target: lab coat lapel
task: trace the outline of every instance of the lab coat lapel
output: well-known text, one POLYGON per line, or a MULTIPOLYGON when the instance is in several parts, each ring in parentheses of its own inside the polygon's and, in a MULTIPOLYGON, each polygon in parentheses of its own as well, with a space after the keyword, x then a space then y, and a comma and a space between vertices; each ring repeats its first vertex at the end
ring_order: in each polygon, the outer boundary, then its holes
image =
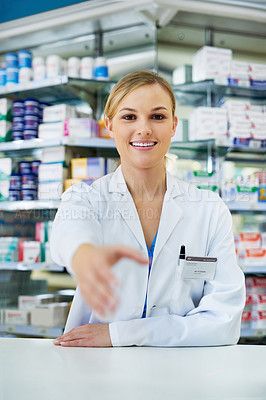
POLYGON ((138 214, 132 197, 129 192, 125 181, 122 173, 121 166, 119 166, 113 175, 110 181, 109 186, 109 192, 116 193, 117 208, 126 223, 145 252, 147 251, 145 240, 142 228, 138 214))
POLYGON ((177 179, 175 178, 167 172, 167 190, 165 194, 162 210, 156 243, 155 247, 153 261, 157 257, 173 231, 175 227, 181 218, 183 213, 183 210, 178 204, 176 197, 180 197, 182 200, 182 192, 177 179))

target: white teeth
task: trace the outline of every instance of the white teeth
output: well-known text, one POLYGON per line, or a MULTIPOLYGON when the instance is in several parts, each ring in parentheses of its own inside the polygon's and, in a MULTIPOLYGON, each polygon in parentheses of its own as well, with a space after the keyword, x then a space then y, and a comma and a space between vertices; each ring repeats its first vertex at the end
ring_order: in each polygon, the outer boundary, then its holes
POLYGON ((146 143, 140 142, 141 143, 135 142, 130 143, 134 146, 139 147, 146 147, 155 145, 155 143, 153 142, 146 143))

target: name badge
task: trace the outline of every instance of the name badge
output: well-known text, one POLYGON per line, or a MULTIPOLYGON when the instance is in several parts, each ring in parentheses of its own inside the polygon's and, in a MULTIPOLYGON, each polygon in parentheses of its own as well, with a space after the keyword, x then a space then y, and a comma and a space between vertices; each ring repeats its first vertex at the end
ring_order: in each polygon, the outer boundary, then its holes
POLYGON ((196 279, 209 280, 213 280, 215 275, 217 263, 217 258, 211 257, 197 257, 187 256, 185 260, 182 260, 182 273, 181 275, 182 279, 196 279))

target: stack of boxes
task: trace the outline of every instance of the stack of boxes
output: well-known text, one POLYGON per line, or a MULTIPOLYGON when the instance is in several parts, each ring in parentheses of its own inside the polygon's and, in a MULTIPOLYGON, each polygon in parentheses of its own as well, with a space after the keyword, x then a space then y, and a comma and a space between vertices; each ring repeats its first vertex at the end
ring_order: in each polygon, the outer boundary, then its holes
POLYGON ((37 295, 33 296, 25 295, 20 295, 18 298, 18 308, 8 308, 3 310, 3 314, 2 321, 8 325, 29 325, 47 327, 63 327, 65 324, 69 309, 69 302, 57 302, 54 296, 50 294, 44 294, 42 295, 37 295))
MULTIPOLYGON (((195 82, 213 79, 217 84, 256 88, 266 89, 266 64, 259 64, 248 62, 236 61, 232 59, 232 51, 229 49, 220 48, 209 46, 204 46, 195 53, 192 62, 192 80, 195 82)), ((176 83, 176 69, 174 72, 173 79, 174 83, 176 83)))
POLYGON ((250 268, 255 267, 257 271, 260 267, 264 270, 266 263, 266 232, 257 233, 253 233, 249 232, 250 233, 238 233, 234 235, 235 239, 235 246, 239 265, 244 268, 250 268))
POLYGON ((246 289, 247 293, 246 298, 246 304, 242 316, 242 329, 266 330, 266 277, 246 277, 246 289))
POLYGON ((83 138, 98 137, 99 135, 99 126, 98 122, 90 118, 78 118, 78 114, 75 108, 69 105, 65 104, 57 104, 59 105, 49 106, 44 108, 43 113, 43 123, 39 125, 38 137, 43 139, 47 139, 66 136, 83 138))
POLYGON ((224 103, 223 107, 227 113, 228 122, 229 126, 229 135, 232 139, 234 144, 239 145, 245 145, 259 148, 265 146, 266 140, 265 125, 266 119, 265 106, 261 105, 253 105, 247 101, 233 100, 229 100, 224 103))
POLYGON ((210 107, 199 107, 194 109, 189 116, 189 140, 202 140, 218 138, 225 138, 228 133, 228 129, 227 116, 226 111, 220 108, 210 107))

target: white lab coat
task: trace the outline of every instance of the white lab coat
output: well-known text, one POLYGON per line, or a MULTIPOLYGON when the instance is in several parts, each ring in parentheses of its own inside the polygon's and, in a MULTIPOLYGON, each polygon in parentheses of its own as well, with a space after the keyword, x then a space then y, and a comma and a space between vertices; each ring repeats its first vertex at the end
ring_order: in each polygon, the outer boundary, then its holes
MULTIPOLYGON (((127 259, 120 260, 113 268, 120 281, 119 292, 120 302, 116 312, 108 317, 110 335, 113 346, 143 345, 152 346, 204 346, 234 344, 239 340, 241 317, 245 301, 245 292, 244 275, 237 264, 232 231, 232 224, 230 212, 218 195, 210 191, 202 190, 179 180, 167 172, 167 189, 164 200, 149 281, 148 277, 148 266, 144 266, 127 259), (180 247, 183 243, 186 248, 186 255, 218 257, 218 262, 214 280, 208 281, 197 279, 183 280, 178 262, 180 247), (147 291, 147 311, 145 320, 141 318, 147 291)), ((62 196, 62 201, 53 224, 51 243, 52 256, 55 262, 66 266, 71 273, 71 259, 78 246, 86 242, 96 245, 122 244, 140 250, 147 256, 147 250, 143 230, 132 198, 128 190, 120 166, 114 173, 107 175, 96 181, 90 186, 83 183, 72 186, 62 196)), ((77 289, 66 325, 65 332, 83 324, 102 322, 86 305, 78 288, 77 289)))

